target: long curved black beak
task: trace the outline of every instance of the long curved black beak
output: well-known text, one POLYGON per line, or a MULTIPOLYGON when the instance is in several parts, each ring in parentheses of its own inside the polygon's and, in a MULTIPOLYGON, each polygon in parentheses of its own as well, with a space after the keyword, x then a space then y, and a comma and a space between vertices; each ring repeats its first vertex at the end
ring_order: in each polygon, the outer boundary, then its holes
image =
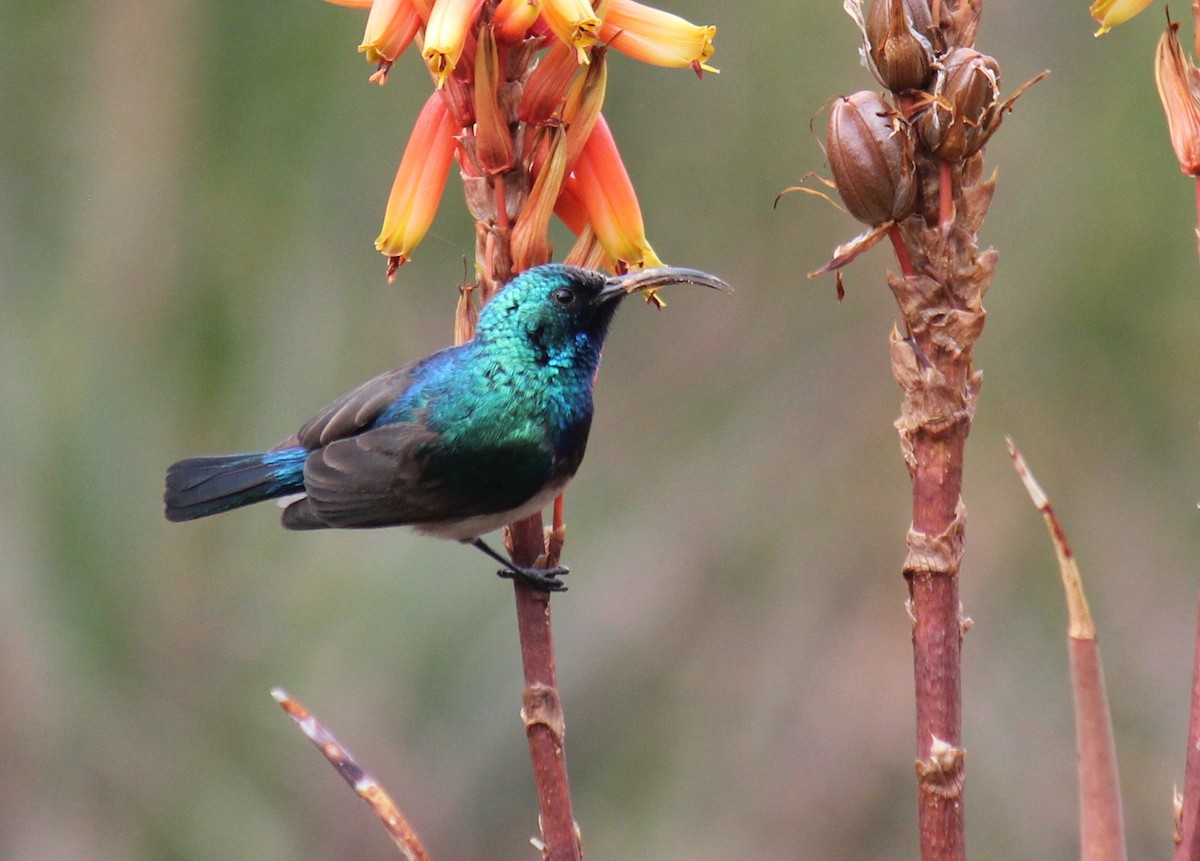
POLYGON ((713 275, 698 270, 675 267, 662 267, 632 271, 623 275, 610 276, 601 290, 592 300, 593 304, 600 304, 620 298, 636 292, 652 292, 663 287, 679 284, 691 284, 723 291, 733 290, 729 284, 713 275))

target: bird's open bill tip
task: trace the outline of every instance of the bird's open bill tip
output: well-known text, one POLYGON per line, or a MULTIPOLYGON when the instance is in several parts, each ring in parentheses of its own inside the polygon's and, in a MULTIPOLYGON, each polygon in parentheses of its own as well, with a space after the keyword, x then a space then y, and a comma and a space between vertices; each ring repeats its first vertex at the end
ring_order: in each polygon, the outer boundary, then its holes
POLYGON ((654 291, 664 287, 679 284, 690 284, 707 287, 722 291, 729 291, 733 289, 727 282, 713 275, 699 270, 677 267, 661 267, 633 271, 622 275, 611 276, 603 293, 611 296, 622 290, 626 295, 638 292, 654 291))

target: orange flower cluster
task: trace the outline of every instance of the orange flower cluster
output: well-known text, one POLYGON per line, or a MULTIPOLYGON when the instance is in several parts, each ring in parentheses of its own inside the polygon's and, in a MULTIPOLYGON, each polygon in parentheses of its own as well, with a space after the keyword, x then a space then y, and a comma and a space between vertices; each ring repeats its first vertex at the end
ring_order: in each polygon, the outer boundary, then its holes
POLYGON ((370 9, 360 50, 377 69, 371 80, 384 84, 393 62, 415 42, 436 85, 411 133, 394 182, 376 248, 389 258, 389 278, 407 261, 431 225, 454 161, 462 171, 468 204, 482 233, 498 236, 509 246, 513 272, 547 261, 551 253, 547 229, 554 213, 583 241, 600 246, 580 253, 618 270, 662 265, 646 238, 638 200, 601 110, 606 84, 606 51, 608 47, 653 65, 708 71, 716 27, 694 25, 677 16, 630 0, 454 0, 331 0, 335 4, 370 9))

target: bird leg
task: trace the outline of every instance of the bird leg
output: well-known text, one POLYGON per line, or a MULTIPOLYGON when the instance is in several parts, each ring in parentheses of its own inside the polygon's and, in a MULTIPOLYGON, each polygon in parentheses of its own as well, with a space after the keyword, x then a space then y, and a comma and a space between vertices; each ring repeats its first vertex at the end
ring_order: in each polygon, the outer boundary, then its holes
POLYGON ((463 543, 469 543, 505 567, 497 573, 499 577, 522 581, 532 587, 545 592, 561 592, 567 590, 567 586, 559 578, 569 573, 569 569, 563 566, 545 569, 519 566, 495 551, 480 537, 463 543))

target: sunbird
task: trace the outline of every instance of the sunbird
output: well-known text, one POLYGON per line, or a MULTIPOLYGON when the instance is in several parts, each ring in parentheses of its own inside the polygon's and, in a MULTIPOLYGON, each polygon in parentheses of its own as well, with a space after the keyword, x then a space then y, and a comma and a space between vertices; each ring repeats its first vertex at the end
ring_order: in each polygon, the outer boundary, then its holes
POLYGON ((518 579, 545 591, 562 591, 565 568, 538 569, 520 566, 493 550, 480 536, 543 509, 575 475, 584 455, 593 415, 593 385, 605 338, 621 298, 675 284, 695 284, 723 290, 729 285, 714 276, 696 270, 668 267, 616 275, 559 264, 546 264, 518 274, 481 309, 474 339, 389 370, 329 404, 292 436, 269 451, 183 459, 168 468, 164 498, 167 520, 188 521, 274 498, 292 497, 281 515, 287 529, 362 528, 408 525, 420 532, 473 545, 504 566, 500 576, 518 579))

